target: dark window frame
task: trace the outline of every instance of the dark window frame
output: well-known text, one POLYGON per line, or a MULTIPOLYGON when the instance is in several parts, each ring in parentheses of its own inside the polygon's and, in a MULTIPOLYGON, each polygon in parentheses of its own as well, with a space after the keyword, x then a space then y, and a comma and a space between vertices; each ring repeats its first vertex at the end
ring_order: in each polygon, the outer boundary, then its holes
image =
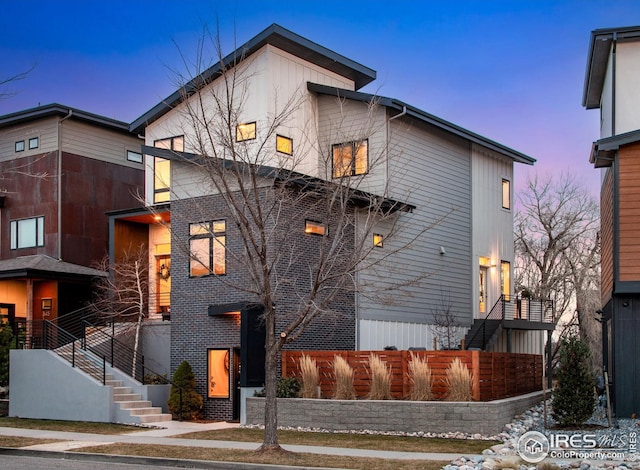
POLYGON ((31 150, 39 148, 39 136, 35 136, 28 139, 28 149, 31 150), (32 145, 32 142, 35 141, 35 146, 32 145))
POLYGON ((305 219, 305 228, 304 233, 308 235, 321 236, 329 236, 329 229, 327 224, 311 219, 305 219), (320 233, 316 230, 313 229, 313 227, 322 228, 322 233, 320 233))
POLYGON ((223 276, 227 275, 227 223, 226 219, 217 219, 208 221, 189 223, 189 249, 190 253, 189 260, 189 278, 200 278, 210 276, 223 276), (206 269, 208 273, 202 274, 193 274, 191 262, 195 261, 191 255, 192 251, 191 247, 193 241, 198 241, 203 240, 208 241, 207 253, 208 259, 208 266, 204 267, 203 263, 199 263, 202 267, 206 269), (215 273, 216 259, 215 252, 216 238, 224 238, 223 244, 218 239, 217 243, 222 244, 223 252, 224 272, 220 273, 215 273), (191 228, 197 226, 202 227, 205 231, 198 233, 192 234, 191 228), (224 223, 224 231, 215 231, 214 228, 216 223, 224 223))
POLYGON ((127 149, 126 152, 126 160, 130 162, 143 164, 144 160, 143 155, 142 153, 127 149), (137 156, 135 159, 130 158, 131 153, 137 156))
POLYGON ((369 144, 368 139, 362 139, 333 144, 331 147, 332 175, 334 179, 346 177, 360 176, 368 174, 369 170, 369 144), (336 159, 335 150, 341 148, 348 148, 349 146, 351 150, 351 160, 349 165, 350 173, 337 174, 336 159), (366 159, 365 171, 361 172, 358 172, 357 158, 358 148, 362 143, 366 143, 366 152, 365 161, 366 159))
POLYGON ((255 140, 257 139, 257 121, 252 121, 248 122, 238 123, 236 126, 236 142, 245 142, 255 140), (240 132, 240 127, 243 126, 253 126, 253 137, 250 137, 238 138, 241 137, 240 132))
POLYGON ((25 144, 25 140, 21 140, 19 141, 15 141, 14 147, 15 151, 15 153, 24 152, 26 147, 25 144), (19 144, 21 144, 21 148, 19 148, 19 144))
POLYGON ((45 243, 45 238, 44 215, 19 219, 10 220, 10 250, 16 250, 23 249, 44 247, 45 243), (21 223, 35 219, 35 245, 20 246, 19 240, 20 236, 20 227, 21 223))
POLYGON ((293 139, 284 135, 276 134, 276 151, 283 154, 291 156, 293 155, 293 139), (291 151, 289 152, 284 151, 278 149, 278 141, 279 139, 283 139, 289 142, 290 144, 291 151))
POLYGON ((501 178, 501 203, 502 209, 511 211, 511 197, 512 193, 511 188, 511 180, 505 178, 501 178), (508 193, 507 197, 508 197, 507 205, 505 207, 505 183, 507 188, 508 193))

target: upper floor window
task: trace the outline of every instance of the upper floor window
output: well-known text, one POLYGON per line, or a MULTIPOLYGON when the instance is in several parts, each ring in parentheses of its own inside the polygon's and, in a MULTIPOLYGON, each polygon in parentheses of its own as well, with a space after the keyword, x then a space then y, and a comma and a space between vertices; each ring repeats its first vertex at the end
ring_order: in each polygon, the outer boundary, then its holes
POLYGON ((226 220, 217 220, 191 224, 189 225, 190 275, 194 277, 210 275, 222 275, 226 274, 226 220))
MULTIPOLYGON (((154 203, 170 202, 170 194, 171 172, 170 160, 158 157, 154 157, 154 203)), ((178 152, 184 152, 184 136, 175 136, 154 141, 154 147, 172 150, 178 152)))
POLYGON ((365 174, 368 170, 368 140, 362 140, 339 144, 332 145, 333 177, 338 178, 346 176, 352 176, 365 174))
POLYGON ((126 157, 127 161, 129 161, 137 163, 142 163, 143 161, 143 157, 141 153, 132 151, 127 149, 126 153, 126 157))
POLYGON ((21 152, 25 150, 25 142, 26 141, 23 140, 15 142, 15 152, 21 152))
POLYGON ((27 248, 44 246, 44 216, 10 221, 10 248, 13 249, 27 248))
POLYGON ((322 236, 327 235, 328 231, 326 225, 322 223, 310 220, 305 220, 305 233, 308 234, 320 235, 322 236))
POLYGON ((256 139, 256 122, 251 122, 249 123, 244 123, 236 125, 236 141, 239 142, 256 139))
POLYGON ((177 152, 184 152, 184 136, 175 136, 172 137, 161 139, 154 141, 154 146, 158 148, 168 149, 169 150, 173 150, 177 152))
POLYGON ((283 153, 289 155, 293 155, 293 139, 284 136, 278 135, 276 137, 276 148, 277 152, 283 153))
POLYGON ((506 179, 502 179, 502 208, 505 209, 510 209, 511 207, 511 194, 510 181, 506 179))
POLYGON ((382 248, 383 246, 383 235, 374 233, 373 236, 373 246, 375 247, 382 248))
POLYGON ((31 137, 33 138, 29 138, 28 145, 28 147, 30 150, 35 149, 39 147, 39 137, 31 137))
POLYGON ((511 283, 510 262, 506 261, 501 261, 500 272, 501 294, 505 295, 508 300, 510 295, 511 283))

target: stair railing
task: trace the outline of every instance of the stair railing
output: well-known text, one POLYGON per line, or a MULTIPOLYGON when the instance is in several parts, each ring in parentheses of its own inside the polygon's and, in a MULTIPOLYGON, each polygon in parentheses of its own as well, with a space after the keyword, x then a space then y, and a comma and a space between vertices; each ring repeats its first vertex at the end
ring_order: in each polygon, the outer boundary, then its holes
POLYGON ((489 312, 482 321, 481 325, 467 342, 467 345, 471 344, 476 338, 481 331, 482 333, 482 350, 486 349, 486 345, 488 340, 486 332, 486 326, 488 320, 504 320, 505 310, 504 304, 505 302, 505 295, 501 295, 500 299, 496 302, 489 312))

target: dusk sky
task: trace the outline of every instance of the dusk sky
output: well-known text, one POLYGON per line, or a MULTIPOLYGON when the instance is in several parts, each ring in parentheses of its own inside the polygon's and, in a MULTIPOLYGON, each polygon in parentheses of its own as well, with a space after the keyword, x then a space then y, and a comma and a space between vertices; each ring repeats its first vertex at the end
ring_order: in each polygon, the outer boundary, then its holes
POLYGON ((593 29, 640 25, 640 0, 494 1, 351 1, 294 2, 162 0, 149 1, 95 0, 0 0, 0 80, 34 67, 26 78, 0 91, 16 93, 0 102, 0 115, 55 102, 128 122, 143 114, 175 90, 173 70, 183 71, 179 50, 192 58, 205 24, 213 31, 219 28, 225 53, 232 51, 274 22, 378 72, 378 79, 362 90, 395 98, 538 159, 535 167, 516 166, 516 190, 533 170, 542 174, 571 171, 598 193, 599 175, 587 162, 591 143, 599 137, 599 111, 585 111, 581 102, 590 33, 593 29))

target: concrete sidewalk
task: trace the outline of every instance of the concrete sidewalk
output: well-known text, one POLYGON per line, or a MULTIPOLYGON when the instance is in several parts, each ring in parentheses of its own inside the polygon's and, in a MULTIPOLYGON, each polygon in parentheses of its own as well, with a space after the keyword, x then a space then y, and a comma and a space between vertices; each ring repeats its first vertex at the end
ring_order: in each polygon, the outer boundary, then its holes
MULTIPOLYGON (((84 447, 118 443, 166 445, 176 446, 242 450, 256 450, 261 444, 244 442, 189 439, 184 439, 175 436, 192 432, 238 427, 238 424, 224 423, 197 423, 172 421, 159 423, 164 428, 116 435, 108 435, 44 430, 0 427, 0 435, 11 436, 61 440, 61 442, 23 447, 22 450, 63 452, 80 449, 84 447)), ((400 459, 452 461, 463 454, 442 453, 402 452, 316 446, 296 445, 281 445, 284 449, 294 452, 340 456, 363 457, 386 459, 400 459)), ((474 455, 464 455, 470 457, 474 455)))

